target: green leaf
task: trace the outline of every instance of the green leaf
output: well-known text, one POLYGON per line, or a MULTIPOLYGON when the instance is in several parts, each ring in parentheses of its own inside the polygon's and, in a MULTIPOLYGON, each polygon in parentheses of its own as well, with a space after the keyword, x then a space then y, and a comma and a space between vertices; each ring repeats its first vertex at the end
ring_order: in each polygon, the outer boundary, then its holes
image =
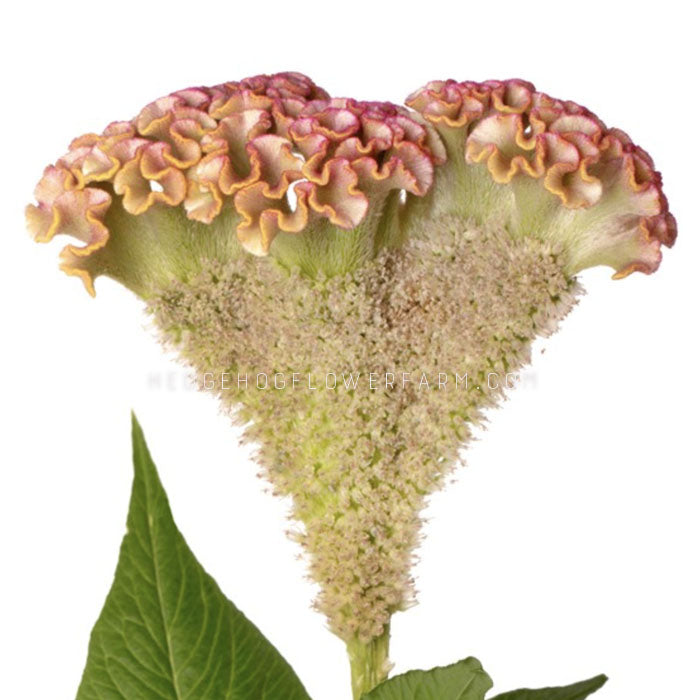
POLYGON ((538 690, 524 689, 512 691, 491 698, 488 700, 583 700, 603 686, 608 680, 605 675, 600 675, 593 678, 571 685, 564 687, 536 689, 538 690))
POLYGON ((78 700, 205 700, 310 700, 307 692, 289 665, 261 633, 223 594, 215 582, 199 564, 174 523, 167 498, 147 449, 141 429, 133 417, 134 479, 125 535, 113 584, 91 636, 87 662, 77 696, 78 700))
POLYGON ((429 671, 414 670, 387 680, 363 696, 363 700, 483 700, 485 694, 492 686, 492 681, 476 658, 470 657, 449 666, 436 668, 429 671))

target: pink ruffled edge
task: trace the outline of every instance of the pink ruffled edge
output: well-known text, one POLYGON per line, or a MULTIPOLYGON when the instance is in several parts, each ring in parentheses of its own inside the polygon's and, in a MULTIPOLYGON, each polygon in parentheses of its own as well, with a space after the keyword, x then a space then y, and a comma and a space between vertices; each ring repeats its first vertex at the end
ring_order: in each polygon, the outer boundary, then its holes
MULTIPOLYGON (((476 82, 433 81, 411 95, 406 102, 414 111, 388 103, 330 97, 308 78, 296 72, 257 76, 208 88, 199 87, 178 91, 150 103, 131 121, 113 122, 100 134, 87 134, 72 141, 68 153, 47 169, 35 192, 38 204, 27 207, 27 225, 37 241, 47 241, 60 232, 74 235, 84 246, 68 245, 61 254, 63 270, 82 278, 89 292, 94 294, 92 266, 87 263, 110 239, 105 217, 116 197, 127 212, 138 216, 157 204, 183 208, 190 219, 209 224, 228 206, 241 216, 236 232, 244 248, 255 254, 266 254, 279 232, 298 233, 320 218, 346 230, 358 226, 374 203, 395 189, 423 197, 433 185, 434 169, 448 159, 444 143, 455 144, 455 133, 462 139, 466 164, 483 164, 495 182, 507 184, 517 177, 528 177, 559 198, 564 209, 590 210, 614 193, 617 197, 613 209, 624 223, 622 254, 616 251, 616 278, 638 270, 649 273, 659 268, 662 245, 672 246, 678 232, 651 157, 619 129, 608 129, 598 117, 576 103, 553 99, 522 80, 476 82)), ((594 245, 608 245, 602 235, 594 245)))
POLYGON ((104 218, 115 197, 129 214, 141 215, 157 204, 184 208, 188 218, 209 224, 229 205, 242 217, 236 233, 248 252, 265 255, 278 232, 300 232, 316 219, 326 219, 340 228, 352 229, 364 219, 373 199, 384 197, 391 190, 404 190, 418 196, 424 195, 432 185, 434 165, 445 161, 444 149, 434 129, 406 108, 384 103, 331 98, 308 78, 295 72, 253 77, 208 88, 199 87, 181 90, 149 103, 134 120, 112 123, 100 134, 87 134, 72 141, 68 153, 47 169, 35 192, 38 204, 27 206, 27 226, 37 241, 49 241, 59 232, 74 235, 85 243, 85 247, 67 246, 61 254, 63 270, 82 278, 88 291, 94 295, 94 276, 87 259, 106 246, 110 236, 104 218))
POLYGON ((405 102, 418 112, 447 139, 459 130, 463 134, 465 159, 468 164, 484 164, 495 182, 505 184, 522 175, 540 181, 545 189, 558 197, 566 209, 590 209, 614 193, 620 200, 618 207, 620 217, 636 217, 636 226, 626 234, 637 253, 616 271, 615 278, 622 278, 635 271, 650 273, 658 269, 661 259, 660 246, 672 246, 677 236, 677 226, 662 190, 662 179, 648 153, 636 146, 624 131, 607 127, 595 114, 574 102, 558 100, 536 90, 530 82, 515 80, 481 82, 432 81, 410 95, 405 102))

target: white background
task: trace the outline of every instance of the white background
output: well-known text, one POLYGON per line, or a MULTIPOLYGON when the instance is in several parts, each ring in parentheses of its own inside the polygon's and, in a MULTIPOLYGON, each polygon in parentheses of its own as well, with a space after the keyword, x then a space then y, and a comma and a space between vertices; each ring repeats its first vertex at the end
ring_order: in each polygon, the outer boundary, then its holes
POLYGON ((89 634, 112 580, 131 486, 129 411, 133 407, 141 420, 180 528, 201 562, 236 604, 262 629, 295 667, 315 700, 347 700, 350 694, 343 648, 309 607, 314 594, 297 549, 285 538, 287 504, 272 498, 213 399, 183 389, 184 371, 154 342, 138 300, 109 280, 99 279, 95 301, 87 296, 78 281, 58 273, 56 255, 63 243, 35 246, 24 233, 23 209, 44 166, 62 154, 72 137, 134 114, 150 100, 175 89, 282 70, 302 70, 333 94, 398 102, 429 79, 526 78, 554 96, 576 100, 623 129, 654 156, 681 231, 657 274, 612 282, 607 268, 583 274, 588 293, 557 335, 537 348, 530 387, 516 391, 468 453, 469 467, 431 501, 417 576, 421 604, 395 618, 392 655, 398 672, 477 655, 495 680, 496 690, 572 682, 604 671, 612 677, 600 700, 651 700, 698 697, 698 466, 698 157, 697 24, 680 3, 530 3, 246 3, 122 2, 15 3, 2 22, 2 165, 2 477, 0 511, 2 539, 2 697, 13 700, 73 697, 83 668, 89 634))

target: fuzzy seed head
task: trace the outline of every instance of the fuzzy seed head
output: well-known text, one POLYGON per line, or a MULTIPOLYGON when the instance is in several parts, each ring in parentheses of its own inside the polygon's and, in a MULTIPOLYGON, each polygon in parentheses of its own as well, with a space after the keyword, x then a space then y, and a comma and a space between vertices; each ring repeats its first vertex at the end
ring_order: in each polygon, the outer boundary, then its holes
POLYGON ((504 377, 527 364, 533 338, 551 333, 573 305, 579 286, 563 274, 557 251, 534 238, 515 240, 500 229, 478 229, 454 217, 443 217, 400 249, 384 249, 372 262, 349 273, 325 279, 313 279, 250 255, 207 269, 194 283, 173 285, 150 305, 157 325, 199 375, 228 376, 225 387, 216 379, 212 388, 257 448, 257 461, 277 493, 293 497, 293 518, 302 524, 297 536, 307 552, 311 576, 321 587, 316 606, 327 616, 331 629, 344 640, 368 641, 380 635, 392 614, 412 603, 414 593, 410 569, 420 537, 421 513, 426 497, 440 487, 484 413, 504 396, 504 377), (272 387, 274 375, 283 376, 285 388, 272 387), (257 388, 262 374, 268 379, 268 388, 257 388), (445 386, 439 386, 440 374, 446 375, 445 386))

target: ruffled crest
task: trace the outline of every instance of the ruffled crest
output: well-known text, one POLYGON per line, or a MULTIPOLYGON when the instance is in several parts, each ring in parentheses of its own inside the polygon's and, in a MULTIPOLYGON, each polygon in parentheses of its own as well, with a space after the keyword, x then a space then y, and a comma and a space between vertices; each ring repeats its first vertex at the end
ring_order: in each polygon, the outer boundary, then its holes
POLYGON ((156 205, 182 207, 190 219, 209 225, 228 205, 238 213, 237 235, 244 248, 255 254, 264 255, 279 232, 299 233, 315 220, 324 219, 341 228, 354 229, 366 215, 371 201, 383 199, 390 190, 403 190, 422 197, 432 184, 434 164, 444 162, 444 150, 433 128, 403 107, 344 99, 333 100, 309 79, 295 72, 253 77, 208 88, 191 88, 173 93, 148 104, 133 120, 111 124, 100 134, 87 134, 72 141, 68 153, 48 170, 37 189, 37 204, 27 208, 28 226, 36 240, 47 241, 58 233, 94 231, 85 250, 71 246, 64 251, 64 269, 83 278, 90 293, 94 293, 93 274, 85 259, 107 244, 110 235, 103 218, 118 194, 125 211, 137 217, 156 205))
MULTIPOLYGON (((477 82, 432 81, 408 97, 407 104, 421 113, 439 132, 447 144, 457 145, 468 165, 483 165, 495 183, 514 186, 515 198, 512 226, 518 229, 522 212, 535 209, 544 213, 541 226, 556 225, 562 227, 562 238, 571 229, 574 248, 579 247, 578 269, 601 262, 615 267, 617 279, 637 270, 650 273, 657 269, 661 260, 661 245, 673 246, 677 230, 662 189, 661 175, 655 170, 652 158, 619 129, 610 129, 590 111, 574 102, 558 100, 536 90, 532 84, 519 80, 477 82), (565 210, 574 210, 580 214, 557 214, 546 198, 547 193, 556 196, 565 210), (542 188, 540 194, 523 180, 530 180, 542 188)), ((530 226, 531 218, 521 217, 530 226)))
POLYGON ((62 253, 63 269, 82 278, 92 294, 94 276, 102 271, 95 256, 107 245, 111 235, 105 217, 112 206, 138 217, 154 207, 182 207, 183 217, 208 225, 225 212, 232 213, 230 226, 247 252, 265 256, 279 233, 299 233, 320 221, 345 230, 357 228, 373 208, 380 212, 390 192, 402 192, 407 197, 422 197, 432 189, 436 168, 450 174, 461 167, 466 178, 452 177, 451 208, 475 220, 480 198, 485 217, 506 214, 506 225, 513 234, 560 238, 572 252, 571 274, 594 264, 611 264, 620 278, 635 270, 654 272, 661 261, 661 245, 673 245, 677 226, 662 192, 661 177, 648 154, 634 144, 623 131, 608 128, 594 114, 572 102, 553 99, 522 80, 476 82, 433 81, 408 97, 409 109, 389 103, 331 97, 308 78, 298 73, 281 73, 174 92, 149 104, 132 120, 111 123, 101 134, 86 134, 71 142, 68 153, 47 169, 36 191, 37 204, 27 207, 28 227, 37 241, 48 241, 61 232, 83 240, 85 247, 69 246, 62 253), (474 186, 466 193, 453 188, 468 183, 470 172, 486 172, 489 182, 504 186, 495 205, 474 186))

